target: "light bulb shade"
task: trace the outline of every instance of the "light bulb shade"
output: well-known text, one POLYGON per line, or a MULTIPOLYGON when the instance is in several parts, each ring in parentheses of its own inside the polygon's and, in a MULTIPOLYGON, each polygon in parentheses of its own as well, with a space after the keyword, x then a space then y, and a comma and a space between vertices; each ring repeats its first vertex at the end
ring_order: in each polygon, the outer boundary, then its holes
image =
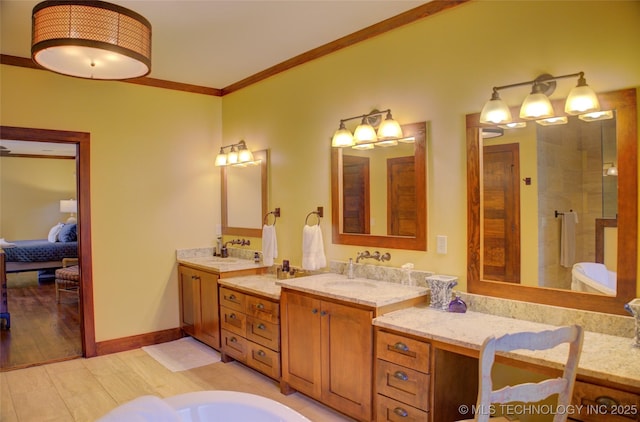
POLYGON ((215 162, 215 166, 221 167, 219 166, 225 166, 227 163, 227 155, 221 150, 219 154, 216 157, 215 162))
POLYGON ((372 126, 363 121, 360 125, 357 126, 354 132, 354 139, 357 144, 363 143, 367 143, 376 142, 377 138, 376 132, 372 126))
POLYGON ((606 174, 609 176, 618 176, 618 168, 614 165, 607 169, 606 174))
POLYGON ((540 92, 533 92, 525 98, 520 110, 520 118, 527 119, 542 119, 550 117, 553 117, 554 113, 552 105, 548 97, 544 94, 540 92))
POLYGON ((101 1, 64 1, 44 1, 35 6, 32 13, 32 43, 31 54, 34 61, 43 67, 57 73, 83 78, 113 80, 118 80, 146 76, 151 70, 151 25, 147 19, 133 11, 120 6, 101 1))
POLYGON ((382 140, 397 139, 403 137, 402 130, 398 122, 393 119, 389 113, 386 119, 382 121, 378 129, 377 134, 377 139, 382 140))
POLYGON ((245 163, 253 161, 253 156, 250 150, 245 147, 239 150, 238 155, 238 161, 241 163, 245 163))
POLYGON ((231 165, 233 164, 237 164, 239 161, 239 155, 237 151, 232 147, 231 151, 227 154, 227 164, 231 165))
POLYGON ((77 201, 73 199, 69 199, 71 200, 60 200, 60 212, 63 213, 76 213, 77 211, 77 201))
POLYGON ((600 107, 596 93, 586 84, 582 85, 579 84, 570 91, 565 104, 565 111, 567 114, 574 115, 598 111, 600 107))
POLYGON ((353 136, 350 131, 346 129, 343 123, 341 123, 340 127, 334 134, 332 140, 332 147, 348 147, 354 145, 355 141, 353 136))
POLYGON ((494 95, 484 106, 481 112, 480 119, 480 123, 493 124, 505 124, 511 122, 512 118, 509 107, 501 100, 499 96, 494 95))

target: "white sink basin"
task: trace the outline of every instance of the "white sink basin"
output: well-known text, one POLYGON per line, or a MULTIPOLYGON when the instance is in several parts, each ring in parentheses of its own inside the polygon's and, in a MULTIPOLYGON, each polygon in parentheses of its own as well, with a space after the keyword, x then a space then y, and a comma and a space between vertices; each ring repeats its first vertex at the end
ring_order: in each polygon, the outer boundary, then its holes
POLYGON ((359 281, 350 280, 346 281, 339 281, 327 282, 325 285, 326 288, 331 289, 345 291, 351 291, 361 289, 366 289, 377 288, 376 283, 367 281, 359 281))

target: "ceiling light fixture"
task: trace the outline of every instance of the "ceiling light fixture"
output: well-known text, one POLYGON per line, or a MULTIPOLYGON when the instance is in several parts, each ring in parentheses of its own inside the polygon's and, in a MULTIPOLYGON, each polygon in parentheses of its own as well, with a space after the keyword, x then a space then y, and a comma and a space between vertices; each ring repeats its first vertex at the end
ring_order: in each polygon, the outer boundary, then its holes
POLYGON ((374 110, 367 114, 341 119, 339 128, 334 134, 332 138, 332 147, 351 147, 355 149, 371 149, 375 146, 393 146, 400 142, 410 143, 413 138, 404 138, 401 127, 397 121, 393 119, 390 108, 382 111, 374 110), (356 128, 353 134, 345 127, 345 122, 357 119, 361 119, 360 123, 356 128), (382 121, 382 115, 386 113, 386 117, 382 121))
POLYGON ((119 80, 140 77, 149 74, 151 67, 151 25, 147 19, 135 12, 120 6, 101 1, 49 1, 38 3, 32 10, 32 59, 41 66, 56 73, 88 79, 119 80))
POLYGON ((256 164, 260 161, 254 161, 253 155, 246 145, 245 141, 241 140, 239 143, 227 145, 220 148, 220 151, 216 157, 215 162, 215 166, 220 167, 230 165, 241 165, 243 166, 252 164, 256 164), (229 152, 225 153, 225 148, 229 148, 229 152))
POLYGON ((494 87, 491 98, 483 107, 480 118, 480 123, 505 124, 512 122, 512 117, 509 108, 500 97, 498 91, 503 89, 528 85, 532 85, 531 93, 524 100, 521 107, 519 117, 523 119, 546 119, 554 116, 554 111, 548 97, 553 93, 556 87, 556 80, 565 78, 578 77, 578 83, 570 92, 565 103, 565 114, 576 115, 594 112, 599 110, 599 102, 596 94, 586 83, 583 72, 577 73, 564 75, 555 77, 548 74, 541 75, 534 80, 502 86, 494 87))

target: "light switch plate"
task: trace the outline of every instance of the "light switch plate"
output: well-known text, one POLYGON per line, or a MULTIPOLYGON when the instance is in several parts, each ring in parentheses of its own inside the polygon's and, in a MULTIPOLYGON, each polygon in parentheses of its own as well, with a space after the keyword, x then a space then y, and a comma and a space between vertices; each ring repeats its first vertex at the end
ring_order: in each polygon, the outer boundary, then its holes
POLYGON ((442 254, 446 254, 447 252, 447 236, 441 235, 437 235, 436 238, 437 245, 436 246, 437 253, 442 254))

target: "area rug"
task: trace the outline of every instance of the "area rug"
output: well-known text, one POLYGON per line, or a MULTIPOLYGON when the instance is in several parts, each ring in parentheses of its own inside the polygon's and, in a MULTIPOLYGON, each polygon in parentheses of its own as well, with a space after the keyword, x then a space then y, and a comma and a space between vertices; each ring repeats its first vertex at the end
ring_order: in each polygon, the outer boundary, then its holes
POLYGON ((32 272, 27 272, 11 273, 7 274, 7 288, 16 288, 33 287, 38 286, 38 271, 30 271, 32 272))
POLYGON ((178 340, 163 343, 155 345, 141 347, 144 351, 172 372, 182 371, 218 362, 220 361, 220 354, 211 348, 190 337, 185 337, 178 340))

